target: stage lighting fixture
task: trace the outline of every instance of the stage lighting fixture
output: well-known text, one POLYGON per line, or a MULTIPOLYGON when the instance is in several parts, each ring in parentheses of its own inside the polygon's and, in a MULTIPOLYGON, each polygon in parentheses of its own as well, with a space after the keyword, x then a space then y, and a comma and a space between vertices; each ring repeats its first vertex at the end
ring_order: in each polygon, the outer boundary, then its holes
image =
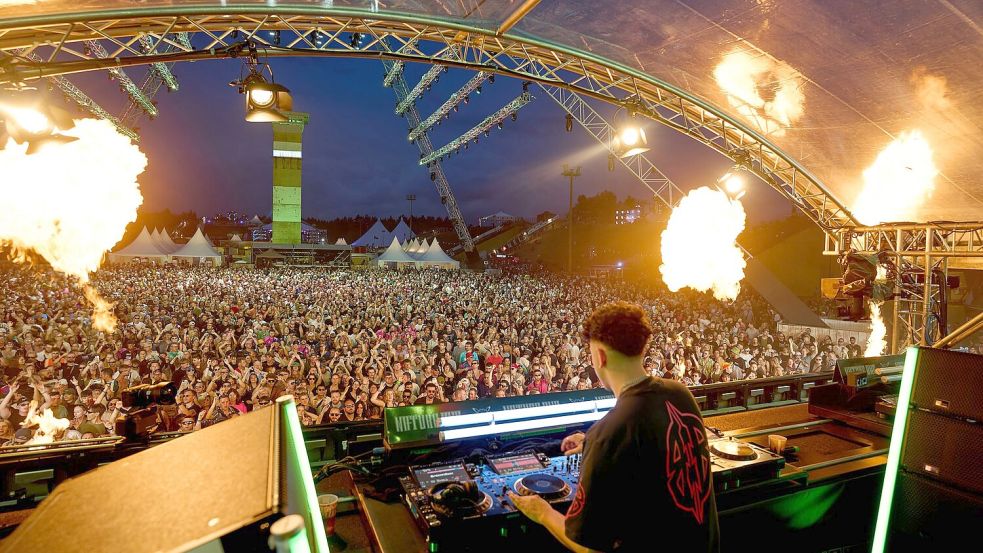
POLYGON ((274 32, 274 42, 278 47, 281 43, 281 32, 282 31, 278 30, 274 32))
POLYGON ((644 153, 650 149, 647 144, 647 138, 643 129, 634 122, 632 117, 627 123, 622 126, 614 138, 612 146, 615 152, 619 157, 624 158, 644 153))
POLYGON ((488 79, 489 83, 493 84, 495 81, 495 77, 493 73, 492 75, 490 75, 488 79))
POLYGON ((567 113, 565 117, 565 128, 566 132, 572 132, 573 128, 573 118, 572 114, 567 113))
POLYGON ((717 187, 723 191, 731 198, 735 200, 740 200, 746 193, 744 176, 739 173, 741 167, 735 166, 732 170, 726 173, 717 179, 717 187))
POLYGON ((511 114, 511 119, 513 122, 517 121, 518 116, 516 111, 511 114))
POLYGON ((500 120, 497 124, 497 128, 501 130, 502 128, 503 130, 503 122, 501 121, 500 120))
POLYGON ((478 86, 475 90, 475 92, 479 95, 480 95, 482 91, 482 87, 480 86, 478 86))
POLYGON ((67 130, 74 127, 74 122, 68 112, 44 103, 35 107, 25 107, 0 104, 0 113, 4 117, 7 134, 18 144, 28 143, 28 147, 26 151, 28 155, 36 153, 45 146, 51 144, 63 144, 75 141, 77 137, 58 134, 57 130, 67 130))
POLYGON ((281 111, 292 111, 292 96, 287 88, 274 82, 271 68, 266 64, 259 64, 254 61, 248 63, 249 73, 246 77, 229 84, 237 86, 240 93, 244 94, 246 98, 246 111, 245 120, 249 122, 281 122, 289 119, 281 111), (261 72, 262 67, 271 75, 268 81, 261 72))

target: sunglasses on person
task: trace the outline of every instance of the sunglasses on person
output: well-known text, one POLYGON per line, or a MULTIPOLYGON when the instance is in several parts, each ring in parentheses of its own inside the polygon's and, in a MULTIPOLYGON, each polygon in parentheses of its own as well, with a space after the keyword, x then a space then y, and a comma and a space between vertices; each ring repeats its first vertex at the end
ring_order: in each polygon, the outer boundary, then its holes
POLYGON ((270 399, 267 397, 261 397, 257 399, 257 403, 261 404, 259 405, 264 405, 270 402, 270 399))

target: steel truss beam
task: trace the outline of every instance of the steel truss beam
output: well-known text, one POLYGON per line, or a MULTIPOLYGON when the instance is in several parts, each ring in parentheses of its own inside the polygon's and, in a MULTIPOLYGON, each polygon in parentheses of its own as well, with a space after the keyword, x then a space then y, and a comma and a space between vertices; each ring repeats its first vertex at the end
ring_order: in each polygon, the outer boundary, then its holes
POLYGON ((900 352, 909 345, 928 345, 948 332, 946 328, 939 328, 938 312, 944 304, 945 288, 949 269, 964 268, 983 268, 983 222, 967 223, 904 223, 844 228, 827 235, 824 254, 838 256, 850 249, 856 252, 871 255, 881 252, 888 252, 892 254, 906 284, 899 290, 891 318, 893 323, 890 348, 892 352, 900 352), (940 333, 931 336, 937 328, 940 333))
POLYGON ((562 88, 539 85, 545 92, 592 136, 608 149, 609 154, 613 156, 625 167, 657 198, 670 208, 674 208, 686 194, 645 156, 641 154, 624 158, 616 156, 612 146, 612 139, 616 131, 589 103, 576 93, 562 88))
POLYGON ((408 137, 409 141, 413 142, 422 134, 431 128, 449 115, 452 110, 456 110, 457 106, 468 97, 469 94, 479 88, 488 77, 487 73, 479 72, 470 79, 463 87, 453 94, 432 114, 418 126, 410 130, 408 137))
POLYGON ((501 126, 506 118, 510 116, 514 117, 516 113, 533 99, 529 92, 524 92, 460 136, 438 149, 422 157, 419 163, 427 166, 432 165, 435 161, 454 153, 459 152, 462 147, 466 148, 471 141, 477 141, 479 136, 483 133, 487 134, 491 128, 497 125, 501 126))
MULTIPOLYGON (((414 87, 397 105, 395 109, 396 114, 402 116, 410 106, 415 104, 430 87, 439 79, 439 75, 446 70, 446 66, 440 65, 433 65, 423 76, 420 80, 414 87)), ((403 74, 400 72, 397 78, 403 74)))
POLYGON ((247 39, 257 43, 263 56, 348 56, 439 64, 494 73, 566 89, 620 106, 630 105, 636 113, 647 116, 712 148, 757 174, 827 232, 856 224, 851 214, 821 182, 751 127, 683 91, 632 68, 584 52, 510 34, 497 35, 492 30, 449 23, 420 16, 348 8, 253 6, 176 6, 101 11, 58 18, 45 17, 0 21, 0 53, 20 48, 43 48, 48 60, 40 64, 17 59, 0 67, 0 84, 60 74, 150 63, 222 58, 239 54, 234 41, 247 39), (75 45, 85 39, 111 42, 110 60, 94 59, 75 45), (166 54, 156 52, 146 53, 135 45, 141 36, 151 36, 158 46, 169 43, 181 52, 166 54), (174 32, 195 33, 201 40, 190 50, 167 38, 174 32), (280 31, 288 36, 282 48, 271 44, 267 33, 260 31, 280 31), (366 38, 360 41, 350 40, 355 32, 366 38))
MULTIPOLYGON (((439 160, 429 166, 429 172, 456 232, 462 249, 467 253, 474 252, 474 243, 439 160)), ((401 71, 394 71, 395 62, 388 60, 382 60, 387 76, 395 74, 391 86, 396 96, 397 104, 401 103, 408 95, 410 91, 401 71)), ((415 104, 410 103, 404 115, 410 129, 420 127, 421 119, 415 104)), ((425 131, 414 142, 417 146, 422 157, 429 155, 433 152, 433 147, 425 131)), ((384 47, 389 51, 389 45, 384 42, 384 47)))
MULTIPOLYGON (((145 113, 151 117, 155 117, 159 114, 157 108, 145 94, 143 90, 120 68, 111 68, 107 71, 116 79, 119 84, 121 89, 129 96, 131 102, 139 106, 145 113)), ((109 57, 108 53, 99 41, 91 40, 85 42, 86 47, 97 57, 103 59, 109 57)))
MULTIPOLYGON (((117 118, 108 112, 96 102, 65 77, 59 76, 54 76, 49 78, 61 91, 63 95, 67 100, 76 104, 97 118, 104 119, 113 124, 117 131, 135 141, 139 141, 139 136, 130 128, 124 124, 117 118)), ((33 51, 22 54, 29 59, 40 59, 33 51)))

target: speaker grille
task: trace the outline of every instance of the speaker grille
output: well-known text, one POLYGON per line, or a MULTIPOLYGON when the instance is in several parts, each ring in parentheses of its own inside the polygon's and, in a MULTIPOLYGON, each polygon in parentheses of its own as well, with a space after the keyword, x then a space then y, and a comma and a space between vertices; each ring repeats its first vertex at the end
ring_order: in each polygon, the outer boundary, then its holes
POLYGON ((919 348, 919 364, 912 394, 912 403, 920 408, 977 420, 983 420, 983 396, 980 392, 983 388, 983 356, 968 353, 926 348, 919 348))
POLYGON ((968 544, 975 542, 979 521, 983 519, 983 501, 979 496, 954 490, 938 483, 902 471, 898 476, 897 492, 894 498, 894 513, 890 531, 892 544, 888 548, 891 552, 960 550, 972 549, 968 544))
POLYGON ((978 493, 983 493, 983 472, 979 467, 980 456, 983 451, 983 425, 970 423, 956 419, 913 409, 909 414, 908 425, 901 461, 906 470, 948 483, 978 493))

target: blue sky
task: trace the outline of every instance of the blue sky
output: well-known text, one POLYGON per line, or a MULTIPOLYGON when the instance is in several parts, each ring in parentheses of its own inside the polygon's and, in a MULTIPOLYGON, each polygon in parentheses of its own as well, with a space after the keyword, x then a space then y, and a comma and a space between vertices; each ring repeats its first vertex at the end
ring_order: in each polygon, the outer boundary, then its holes
MULTIPOLYGON (((394 114, 394 93, 382 86, 383 67, 377 60, 282 58, 271 60, 277 82, 291 88, 295 110, 311 113, 304 137, 303 216, 325 218, 356 214, 399 215, 407 212, 406 194, 416 193, 415 214, 445 215, 427 171, 418 165, 419 150, 406 139, 406 121, 394 114)), ((201 215, 228 210, 266 214, 270 213, 272 169, 270 124, 245 123, 243 99, 228 83, 238 77, 241 61, 215 60, 175 65, 180 91, 158 95, 160 116, 154 121, 141 120, 141 149, 148 154, 149 167, 139 180, 149 209, 194 210, 201 215)), ((648 192, 623 166, 609 173, 603 148, 578 125, 571 134, 564 131, 564 112, 538 86, 529 87, 536 99, 520 111, 517 123, 509 121, 478 144, 444 162, 444 168, 465 217, 473 223, 479 216, 502 210, 528 218, 543 210, 566 212, 567 182, 560 174, 562 164, 582 165, 583 175, 576 180, 575 194, 592 194, 608 188, 621 196, 645 197, 648 192)), ((711 183, 731 165, 728 160, 695 141, 654 122, 646 122, 651 160, 684 190, 711 183)), ((430 139, 439 148, 521 93, 521 81, 500 77, 433 131, 430 139)), ((752 183, 744 204, 752 220, 770 219, 790 213, 789 203, 760 181, 752 183)), ((71 79, 113 113, 122 113, 127 98, 105 74, 74 75, 71 79)), ((472 76, 471 72, 451 69, 417 104, 424 119, 472 76)), ((405 73, 411 88, 428 67, 423 64, 409 64, 405 73)), ((614 110, 596 102, 595 107, 611 120, 614 110)), ((145 69, 129 70, 134 80, 141 83, 145 69)))

